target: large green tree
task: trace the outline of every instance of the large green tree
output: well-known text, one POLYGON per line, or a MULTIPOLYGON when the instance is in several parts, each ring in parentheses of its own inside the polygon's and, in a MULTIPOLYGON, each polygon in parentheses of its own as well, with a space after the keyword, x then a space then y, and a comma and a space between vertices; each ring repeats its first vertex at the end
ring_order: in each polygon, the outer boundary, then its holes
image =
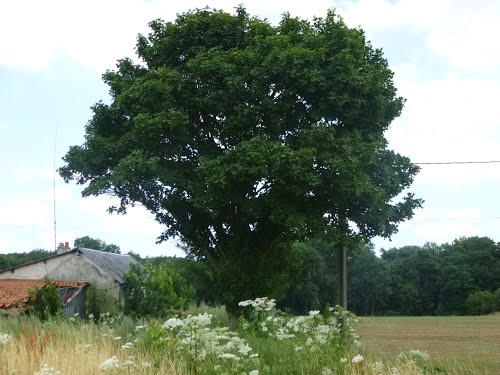
POLYGON ((392 73, 381 50, 372 47, 361 30, 348 27, 334 11, 310 22, 284 15, 278 25, 248 15, 240 6, 234 14, 206 9, 180 14, 174 22, 152 21, 150 35, 139 35, 137 43, 138 65, 129 59, 119 60, 116 70, 105 73, 103 77, 110 89, 111 103, 98 102, 93 108, 94 115, 87 125, 84 144, 70 147, 59 174, 66 180, 86 185, 83 196, 109 194, 120 198, 121 204, 110 209, 124 214, 130 205, 140 204, 153 213, 157 221, 166 227, 160 241, 176 236, 189 247, 191 255, 209 261, 225 302, 236 303, 238 299, 273 294, 286 290, 289 273, 294 271, 289 251, 292 242, 330 233, 337 238, 387 236, 396 232, 398 223, 409 218, 421 202, 410 193, 401 195, 411 184, 418 169, 409 159, 388 149, 384 133, 402 110, 404 100, 397 95, 392 73))

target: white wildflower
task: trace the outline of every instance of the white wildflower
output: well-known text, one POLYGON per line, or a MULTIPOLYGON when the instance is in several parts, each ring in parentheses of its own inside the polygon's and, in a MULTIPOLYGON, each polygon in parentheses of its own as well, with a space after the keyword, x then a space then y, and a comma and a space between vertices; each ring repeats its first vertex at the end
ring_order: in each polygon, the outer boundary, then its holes
POLYGON ((324 367, 326 368, 322 368, 320 372, 320 375, 334 375, 333 371, 331 369, 324 367))
POLYGON ((340 359, 340 363, 347 363, 348 359, 344 357, 340 359))
POLYGON ((225 353, 220 355, 219 354, 219 358, 228 359, 239 360, 239 356, 238 358, 236 355, 229 353, 225 353))
POLYGON ((128 359, 126 360, 122 363, 122 367, 135 366, 135 364, 132 360, 128 359))
POLYGON ((382 362, 381 361, 377 361, 372 365, 373 369, 377 372, 382 372, 384 370, 384 366, 382 362))
POLYGON ((253 370, 251 371, 250 371, 248 375, 259 375, 259 370, 253 370))
POLYGON ((399 371, 398 368, 394 367, 391 368, 391 374, 389 375, 399 375, 399 371))
POLYGON ((244 355, 248 355, 248 353, 252 351, 252 348, 247 344, 241 344, 239 348, 239 352, 244 355))
POLYGON ((12 339, 12 336, 10 334, 4 333, 0 333, 0 345, 5 345, 9 343, 12 339))
POLYGON ((133 343, 132 342, 128 342, 121 346, 122 349, 130 349, 133 345, 133 343))
POLYGON ((313 311, 309 311, 309 315, 311 316, 315 316, 319 314, 321 312, 318 310, 311 310, 313 311))
POLYGON ((183 327, 184 325, 184 321, 180 319, 174 318, 170 318, 164 323, 163 327, 166 329, 171 331, 177 328, 183 327))
POLYGON ((143 325, 139 325, 135 327, 135 331, 137 331, 145 328, 147 326, 143 325))
POLYGON ((303 349, 303 347, 302 346, 298 346, 293 349, 296 351, 296 352, 304 350, 303 349))
POLYGON ((354 357, 353 356, 352 363, 358 363, 364 361, 364 357, 361 355, 359 354, 354 357))
POLYGON ((107 359, 100 364, 99 367, 102 370, 108 370, 117 367, 119 367, 119 361, 116 356, 114 356, 108 359, 107 359))
POLYGON ((121 336, 118 336, 114 337, 114 340, 120 340, 123 338, 121 336))

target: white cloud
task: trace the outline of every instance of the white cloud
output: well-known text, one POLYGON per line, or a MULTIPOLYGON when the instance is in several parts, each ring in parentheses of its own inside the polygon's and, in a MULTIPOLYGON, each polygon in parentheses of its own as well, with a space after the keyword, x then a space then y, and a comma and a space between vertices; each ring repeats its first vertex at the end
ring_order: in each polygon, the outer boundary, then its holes
POLYGON ((73 193, 73 189, 71 186, 67 185, 62 185, 60 186, 56 186, 55 191, 55 196, 54 193, 54 189, 53 187, 48 190, 43 194, 43 198, 46 200, 53 201, 55 197, 56 202, 62 202, 67 201, 72 197, 73 193))
MULTIPOLYGON (((26 161, 21 161, 18 166, 15 173, 15 178, 20 182, 33 182, 39 180, 45 180, 48 182, 54 179, 54 170, 49 168, 34 168, 26 161)), ((60 181, 62 179, 56 175, 56 179, 60 181)))
POLYGON ((157 236, 161 234, 164 228, 154 220, 154 216, 144 208, 139 206, 128 209, 126 215, 108 214, 107 209, 112 205, 117 204, 117 199, 110 198, 106 196, 93 197, 81 198, 79 201, 79 207, 81 214, 99 221, 99 226, 103 231, 113 233, 136 233, 149 234, 157 236))
POLYGON ((0 225, 18 226, 22 226, 26 227, 31 226, 37 226, 50 225, 53 221, 50 208, 50 204, 37 199, 22 199, 18 198, 11 201, 4 206, 0 208, 0 225))
POLYGON ((361 0, 357 2, 342 1, 343 14, 348 22, 354 25, 361 25, 371 37, 379 31, 402 27, 425 38, 428 46, 435 54, 443 57, 448 60, 450 64, 458 68, 486 71, 491 71, 500 64, 500 55, 495 48, 500 30, 498 19, 500 12, 500 3, 494 1, 482 0, 473 2, 462 0, 402 0, 395 2, 387 0, 361 0))
MULTIPOLYGON (((450 74, 437 80, 415 80, 413 71, 419 77, 421 69, 414 65, 408 64, 401 69, 396 65, 396 85, 400 90, 401 95, 408 99, 401 117, 395 121, 386 135, 392 148, 408 156, 415 162, 481 161, 499 159, 500 139, 498 131, 500 120, 496 114, 497 110, 496 98, 500 96, 500 81, 471 78, 450 74)), ((476 182, 482 180, 500 180, 500 170, 489 165, 454 165, 452 166, 424 166, 416 181, 436 181, 445 182, 450 185, 476 182)))
MULTIPOLYGON (((12 36, 4 39, 0 53, 0 64, 19 70, 44 70, 57 53, 65 53, 80 63, 91 67, 99 73, 103 73, 105 69, 114 67, 117 59, 133 55, 137 33, 148 33, 147 23, 154 19, 161 18, 172 21, 176 14, 195 8, 205 7, 208 2, 201 0, 194 0, 179 2, 155 0, 150 1, 134 0, 94 0, 69 2, 62 0, 49 0, 41 2, 37 0, 23 0, 4 3, 0 18, 0 34, 12 36)), ((331 1, 321 0, 312 0, 307 2, 267 1, 248 1, 247 8, 253 14, 274 17, 288 10, 295 15, 310 17, 315 14, 321 15, 325 13, 327 8, 333 5, 331 1)), ((211 7, 233 11, 237 3, 231 0, 215 0, 210 2, 211 7)))

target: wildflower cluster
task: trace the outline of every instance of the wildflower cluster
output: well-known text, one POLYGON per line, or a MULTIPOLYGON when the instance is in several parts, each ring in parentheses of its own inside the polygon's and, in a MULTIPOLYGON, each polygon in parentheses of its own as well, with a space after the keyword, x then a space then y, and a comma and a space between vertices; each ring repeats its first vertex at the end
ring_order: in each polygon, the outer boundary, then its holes
POLYGON ((244 370, 250 367, 257 362, 258 355, 252 351, 252 349, 244 339, 240 338, 236 332, 230 331, 228 327, 214 327, 212 323, 212 315, 206 314, 200 314, 196 316, 189 316, 183 319, 177 318, 168 319, 163 325, 163 329, 164 333, 160 339, 165 342, 173 343, 176 352, 186 356, 195 363, 201 362, 220 363, 224 366, 236 369, 244 370))
POLYGON ((273 299, 270 299, 266 297, 262 297, 264 298, 257 298, 254 300, 248 300, 239 302, 238 306, 246 307, 250 306, 256 311, 270 311, 274 309, 276 305, 275 301, 277 300, 273 299))
POLYGON ((242 325, 243 329, 256 331, 260 336, 265 336, 272 337, 280 341, 289 340, 293 342, 296 352, 305 351, 317 351, 323 346, 334 341, 347 341, 357 346, 359 342, 359 337, 356 332, 354 325, 358 319, 351 313, 339 307, 331 308, 326 314, 322 315, 319 310, 310 311, 308 316, 287 316, 273 307, 275 307, 274 300, 270 300, 266 298, 259 298, 254 301, 246 301, 240 302, 239 306, 255 308, 255 311, 249 311, 250 320, 244 320, 242 325), (262 312, 266 312, 264 316, 262 312))
POLYGON ((115 369, 146 368, 152 367, 152 364, 149 362, 135 363, 135 357, 129 355, 125 360, 121 361, 115 356, 112 357, 107 359, 102 362, 99 366, 100 369, 104 371, 109 371, 115 369))

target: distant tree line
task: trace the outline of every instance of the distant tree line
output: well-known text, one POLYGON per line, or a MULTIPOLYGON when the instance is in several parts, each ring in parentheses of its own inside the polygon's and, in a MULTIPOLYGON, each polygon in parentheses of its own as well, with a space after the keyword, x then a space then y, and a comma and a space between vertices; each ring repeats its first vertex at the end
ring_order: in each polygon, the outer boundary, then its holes
POLYGON ((36 261, 43 258, 56 254, 54 253, 56 252, 42 249, 35 249, 31 251, 24 253, 16 253, 0 254, 0 270, 11 268, 23 264, 36 261))
MULTIPOLYGON (((440 245, 429 243, 422 246, 408 246, 386 250, 382 249, 380 256, 376 255, 372 245, 361 244, 350 246, 348 257, 348 308, 359 315, 445 315, 484 314, 500 309, 500 244, 487 237, 468 237, 440 245)), ((191 258, 165 257, 142 258, 138 253, 129 252, 142 266, 133 267, 126 278, 125 293, 125 312, 137 316, 158 316, 187 307, 191 303, 219 304, 225 299, 216 292, 215 281, 212 271, 205 262, 191 258)), ((323 239, 306 243, 296 243, 290 251, 290 260, 294 265, 295 273, 283 287, 283 295, 277 296, 280 307, 296 314, 304 314, 311 310, 323 308, 335 304, 336 278, 336 245, 323 239)), ((0 268, 4 269, 55 254, 49 251, 37 249, 27 253, 0 254, 0 268)))
MULTIPOLYGON (((459 238, 451 243, 439 245, 429 243, 423 246, 408 246, 381 251, 381 257, 377 256, 371 246, 362 245, 351 249, 348 261, 348 283, 349 295, 348 308, 359 315, 449 315, 480 314, 500 310, 500 245, 487 237, 459 238)), ((302 273, 297 284, 293 286, 281 301, 282 305, 297 313, 303 313, 311 309, 319 308, 333 302, 333 296, 336 289, 334 249, 323 241, 298 245, 303 255, 302 273)))

